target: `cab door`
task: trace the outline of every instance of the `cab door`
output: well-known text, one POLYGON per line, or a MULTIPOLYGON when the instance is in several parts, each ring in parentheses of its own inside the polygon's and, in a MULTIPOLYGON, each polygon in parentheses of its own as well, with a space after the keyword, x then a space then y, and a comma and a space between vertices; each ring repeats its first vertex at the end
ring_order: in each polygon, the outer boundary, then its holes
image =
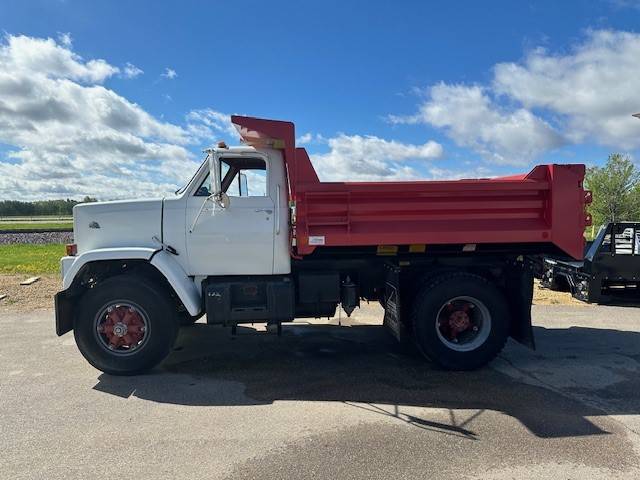
POLYGON ((190 275, 239 275, 244 274, 267 275, 273 273, 275 201, 269 195, 268 181, 269 177, 268 159, 260 157, 230 156, 220 158, 220 170, 221 188, 228 196, 230 204, 224 209, 208 197, 213 192, 211 174, 205 179, 197 190, 187 201, 186 212, 186 242, 190 275))

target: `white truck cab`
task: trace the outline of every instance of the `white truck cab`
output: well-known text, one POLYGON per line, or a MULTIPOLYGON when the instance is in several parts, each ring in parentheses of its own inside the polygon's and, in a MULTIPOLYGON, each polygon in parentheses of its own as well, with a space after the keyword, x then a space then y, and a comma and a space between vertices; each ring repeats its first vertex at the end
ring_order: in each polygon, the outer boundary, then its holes
MULTIPOLYGON (((199 278, 211 275, 262 275, 287 274, 291 272, 288 231, 288 212, 284 166, 281 153, 275 150, 257 150, 251 147, 219 147, 207 150, 207 157, 190 181, 172 197, 147 200, 118 201, 81 204, 74 208, 74 232, 77 249, 77 255, 64 257, 61 261, 64 289, 69 288, 83 266, 90 262, 123 258, 148 259, 162 252, 163 263, 170 265, 171 276, 192 277, 196 283, 199 278), (216 196, 224 196, 224 204, 216 196)), ((193 316, 201 314, 200 300, 184 303, 195 304, 188 312, 193 316)))

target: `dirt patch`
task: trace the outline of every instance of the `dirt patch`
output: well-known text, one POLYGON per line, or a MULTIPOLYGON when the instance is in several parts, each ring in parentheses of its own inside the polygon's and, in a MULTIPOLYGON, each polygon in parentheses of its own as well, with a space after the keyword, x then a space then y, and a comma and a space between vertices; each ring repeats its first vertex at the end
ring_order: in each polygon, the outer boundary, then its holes
POLYGON ((54 304, 53 296, 62 289, 60 276, 51 274, 47 275, 42 275, 38 281, 30 285, 22 286, 19 283, 32 275, 23 274, 25 275, 0 275, 0 295, 5 294, 8 296, 0 301, 0 310, 27 311, 45 308, 52 309, 54 304))
POLYGON ((539 281, 535 279, 534 284, 534 289, 533 304, 538 305, 562 305, 585 306, 589 306, 590 304, 577 300, 568 292, 560 292, 547 289, 541 287, 539 281))

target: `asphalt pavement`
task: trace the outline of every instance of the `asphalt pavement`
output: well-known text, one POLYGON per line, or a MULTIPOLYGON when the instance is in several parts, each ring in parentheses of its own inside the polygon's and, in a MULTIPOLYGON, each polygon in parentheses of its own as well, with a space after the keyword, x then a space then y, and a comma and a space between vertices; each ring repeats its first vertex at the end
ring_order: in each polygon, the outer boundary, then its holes
POLYGON ((455 373, 441 371, 412 352, 398 347, 380 326, 381 310, 369 305, 348 319, 309 323, 302 321, 284 327, 282 338, 244 326, 233 339, 228 330, 199 324, 182 330, 174 351, 164 364, 146 376, 111 377, 93 369, 79 354, 70 333, 58 339, 54 333, 52 310, 18 313, 0 310, 0 479, 110 478, 263 479, 542 478, 547 479, 640 478, 640 309, 630 307, 574 306, 534 306, 534 319, 538 349, 534 352, 512 342, 492 365, 477 372, 455 373))

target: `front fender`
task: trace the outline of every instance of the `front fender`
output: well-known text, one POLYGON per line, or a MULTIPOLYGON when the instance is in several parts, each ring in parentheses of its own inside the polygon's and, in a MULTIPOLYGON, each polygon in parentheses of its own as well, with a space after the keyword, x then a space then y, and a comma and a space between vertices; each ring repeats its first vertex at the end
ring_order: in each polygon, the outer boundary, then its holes
POLYGON ((56 324, 56 333, 60 336, 72 329, 75 302, 68 290, 72 285, 75 278, 84 266, 94 262, 116 260, 146 260, 163 275, 190 315, 197 316, 201 311, 201 295, 193 280, 188 277, 180 265, 166 251, 150 248, 136 247, 134 248, 114 248, 98 249, 86 252, 76 257, 63 257, 61 264, 63 279, 63 290, 55 296, 56 324))
POLYGON ((174 259, 173 255, 161 250, 156 253, 151 260, 151 264, 160 271, 167 280, 176 293, 191 316, 197 316, 201 311, 201 295, 193 280, 187 276, 183 269, 174 259))
POLYGON ((97 261, 120 260, 140 259, 145 260, 149 260, 158 249, 151 248, 137 247, 126 248, 122 247, 116 248, 109 248, 90 250, 76 257, 63 257, 61 260, 61 265, 63 280, 63 289, 65 290, 69 288, 78 273, 86 264, 97 261))

